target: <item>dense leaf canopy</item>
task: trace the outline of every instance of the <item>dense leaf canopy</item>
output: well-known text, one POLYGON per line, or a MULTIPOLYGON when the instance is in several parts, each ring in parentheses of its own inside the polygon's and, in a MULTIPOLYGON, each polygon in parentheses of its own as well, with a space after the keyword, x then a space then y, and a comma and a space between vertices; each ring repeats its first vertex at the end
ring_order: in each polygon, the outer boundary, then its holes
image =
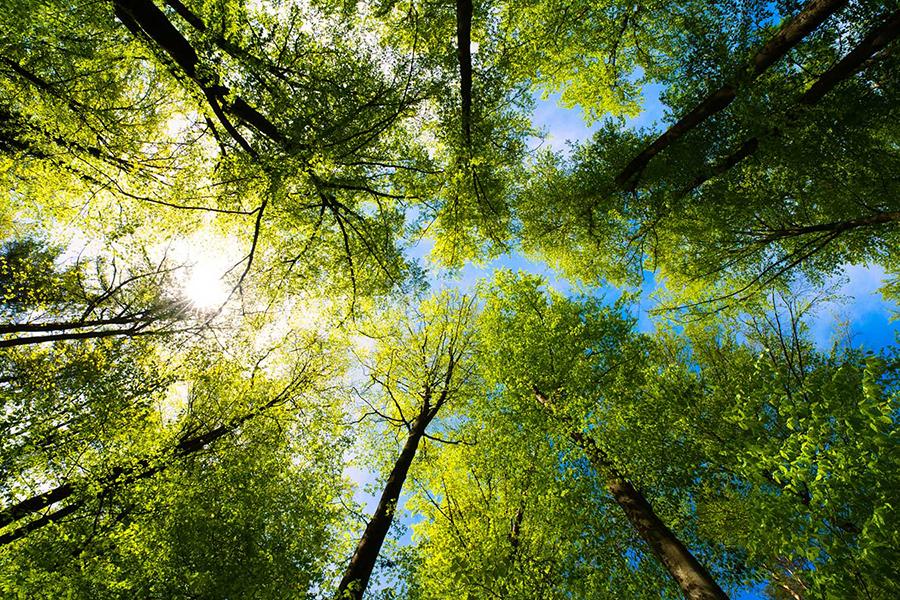
POLYGON ((893 347, 866 347, 837 332, 825 343, 810 324, 838 301, 831 288, 850 264, 885 273, 884 298, 900 301, 900 4, 892 0, 522 1, 146 0, 3 0, 0 15, 0 258, 0 598, 325 599, 765 598, 886 600, 900 597, 900 358, 893 347), (533 110, 554 101, 582 116, 593 137, 550 148, 533 110), (641 289, 654 281, 654 318, 638 320, 641 289), (535 262, 559 284, 504 266, 535 262), (489 264, 490 275, 474 285, 456 275, 489 264), (633 119, 650 108, 661 120, 639 128, 633 119))

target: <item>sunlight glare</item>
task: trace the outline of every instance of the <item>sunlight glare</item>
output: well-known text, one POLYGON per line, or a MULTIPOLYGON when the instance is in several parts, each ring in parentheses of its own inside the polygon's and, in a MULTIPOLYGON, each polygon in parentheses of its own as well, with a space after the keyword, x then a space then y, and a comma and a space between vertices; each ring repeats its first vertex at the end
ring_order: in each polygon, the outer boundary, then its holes
POLYGON ((180 296, 191 304, 197 310, 205 311, 219 308, 227 302, 232 291, 228 275, 239 261, 240 243, 231 236, 222 236, 209 228, 201 228, 188 237, 167 241, 155 250, 167 260, 180 266, 180 275, 178 279, 180 296))
POLYGON ((184 294, 194 307, 200 309, 211 309, 223 304, 228 298, 229 290, 222 279, 222 273, 208 264, 198 263, 192 267, 191 274, 184 287, 184 294))

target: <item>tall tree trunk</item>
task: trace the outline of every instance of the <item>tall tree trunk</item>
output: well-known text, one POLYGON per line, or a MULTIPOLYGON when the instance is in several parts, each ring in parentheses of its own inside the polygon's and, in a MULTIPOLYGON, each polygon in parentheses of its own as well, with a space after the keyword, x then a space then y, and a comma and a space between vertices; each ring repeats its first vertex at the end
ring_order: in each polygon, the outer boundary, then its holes
POLYGON ((146 321, 150 318, 151 314, 139 313, 107 318, 54 322, 35 322, 0 324, 0 335, 40 332, 54 332, 74 329, 115 325, 132 325, 146 321))
POLYGON ((388 478, 376 509, 359 541, 348 566, 338 587, 334 600, 359 600, 363 597, 382 546, 392 523, 404 482, 416 453, 418 445, 432 417, 424 409, 415 422, 388 478))
POLYGON ((658 516, 643 494, 618 472, 605 455, 591 440, 578 431, 573 431, 570 436, 585 452, 595 469, 604 477, 606 486, 616 502, 624 511, 628 520, 680 587, 685 597, 690 600, 728 600, 728 597, 705 568, 658 516))
POLYGON ((33 520, 22 526, 0 536, 0 546, 6 545, 26 536, 33 531, 52 523, 54 523, 75 512, 83 506, 84 500, 76 500, 53 512, 44 515, 37 519, 33 520))
POLYGON ((800 98, 799 103, 809 106, 814 104, 830 91, 839 83, 857 72, 864 67, 867 61, 894 41, 900 32, 900 9, 886 16, 882 24, 873 30, 855 47, 836 64, 823 74, 800 98))
POLYGON ((751 83, 801 41, 827 18, 846 4, 848 0, 810 0, 798 14, 784 25, 746 64, 739 75, 710 94, 634 158, 617 176, 615 182, 620 186, 629 186, 633 190, 644 169, 652 158, 670 146, 710 117, 727 107, 736 98, 738 89, 751 83))
POLYGON ((126 337, 136 337, 150 335, 158 335, 164 332, 159 330, 149 330, 143 329, 151 324, 150 322, 140 323, 124 328, 60 333, 55 333, 5 339, 0 340, 0 348, 39 344, 60 341, 64 341, 88 339, 98 339, 117 336, 126 337))
MULTIPOLYGON (((802 108, 812 107, 839 84, 865 67, 866 62, 896 39, 900 32, 900 11, 896 11, 886 17, 885 21, 866 36, 863 40, 838 62, 819 77, 798 99, 798 108, 791 111, 785 116, 788 123, 796 123, 802 115, 802 108)), ((743 142, 740 148, 717 163, 708 167, 689 184, 679 195, 684 197, 712 178, 723 174, 756 152, 759 147, 759 137, 752 137, 743 142)), ((766 134, 773 137, 782 134, 780 129, 772 128, 766 134)))
POLYGON ((471 146, 472 71, 471 44, 471 33, 473 10, 472 0, 457 0, 456 8, 457 24, 457 50, 460 74, 461 108, 461 118, 465 142, 467 146, 471 146))
MULTIPOLYGON (((708 572, 677 537, 656 514, 649 502, 625 477, 620 474, 606 455, 590 438, 566 421, 569 426, 569 435, 583 451, 600 476, 604 478, 606 486, 616 502, 622 509, 630 523, 676 582, 687 600, 728 600, 728 597, 708 572)), ((548 397, 535 388, 534 393, 539 403, 552 412, 553 407, 548 397)))

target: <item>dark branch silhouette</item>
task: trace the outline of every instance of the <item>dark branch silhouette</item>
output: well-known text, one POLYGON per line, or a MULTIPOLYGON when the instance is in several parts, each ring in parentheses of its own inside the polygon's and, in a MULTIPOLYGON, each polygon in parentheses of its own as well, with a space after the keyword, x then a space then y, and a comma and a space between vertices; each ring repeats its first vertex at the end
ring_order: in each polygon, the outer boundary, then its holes
POLYGON ((230 89, 217 81, 215 77, 205 70, 196 51, 190 43, 151 0, 113 0, 116 17, 137 37, 149 40, 168 55, 180 69, 182 73, 197 84, 209 103, 211 109, 227 132, 246 152, 255 158, 257 153, 245 138, 238 132, 225 113, 229 114, 281 146, 287 145, 287 139, 274 123, 239 96, 232 97, 230 89))
POLYGON ((615 180, 617 185, 634 189, 642 173, 652 158, 676 142, 707 119, 729 106, 736 97, 739 90, 753 82, 772 65, 786 54, 830 16, 846 4, 848 0, 810 0, 798 14, 785 24, 781 28, 743 67, 738 75, 711 93, 639 154, 617 175, 615 180))
POLYGON ((457 28, 457 52, 460 76, 461 110, 461 117, 464 139, 467 146, 471 146, 472 94, 473 77, 472 72, 471 37, 473 10, 472 0, 457 0, 456 6, 457 28))
MULTIPOLYGON (((866 62, 896 39, 900 32, 900 10, 887 17, 884 23, 872 31, 852 50, 837 63, 818 78, 812 86, 799 97, 798 104, 806 108, 816 105, 822 98, 839 84, 865 67, 866 62)), ((687 195, 711 179, 723 174, 756 152, 759 147, 759 137, 752 137, 742 143, 740 148, 716 164, 708 167, 705 172, 697 176, 686 189, 681 192, 682 197, 687 195)), ((796 109, 786 114, 786 121, 790 124, 798 122, 803 114, 802 110, 796 109)), ((765 135, 773 137, 781 135, 782 129, 772 127, 765 135)))
POLYGON ((78 496, 81 491, 88 488, 90 481, 84 480, 64 483, 46 492, 21 501, 0 511, 0 529, 70 498, 75 498, 63 508, 34 520, 14 530, 0 536, 0 546, 10 543, 39 528, 56 521, 86 505, 91 498, 108 495, 115 490, 164 471, 180 459, 200 452, 218 440, 236 431, 244 424, 268 410, 289 400, 290 393, 302 379, 303 371, 278 394, 267 402, 256 408, 200 435, 182 438, 171 450, 153 458, 143 458, 126 467, 116 467, 102 480, 101 491, 90 496, 78 496))

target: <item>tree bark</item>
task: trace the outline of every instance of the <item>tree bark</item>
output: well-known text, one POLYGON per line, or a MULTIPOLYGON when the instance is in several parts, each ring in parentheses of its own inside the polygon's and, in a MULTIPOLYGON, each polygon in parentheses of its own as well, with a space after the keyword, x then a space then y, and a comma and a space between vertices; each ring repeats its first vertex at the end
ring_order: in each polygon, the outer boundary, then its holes
MULTIPOLYGON (((813 106, 840 83, 859 71, 866 62, 900 35, 900 11, 897 11, 887 17, 886 21, 868 35, 852 50, 837 63, 820 76, 809 89, 800 96, 797 103, 803 107, 813 106)), ((679 194, 683 197, 690 193, 712 178, 723 174, 756 152, 759 147, 759 137, 752 137, 743 142, 740 148, 714 165, 709 167, 694 179, 688 187, 679 194)), ((798 121, 803 111, 795 109, 786 115, 787 121, 792 122, 798 121)), ((766 133, 771 136, 778 136, 782 131, 774 127, 766 133)))
POLYGON ((180 16, 193 27, 199 31, 203 32, 206 31, 206 27, 202 19, 185 6, 180 0, 163 0, 169 6, 180 16))
POLYGON ((27 536, 31 532, 47 525, 58 521, 80 509, 84 502, 80 500, 68 504, 60 509, 29 522, 25 525, 7 533, 0 535, 0 547, 4 546, 23 537, 27 536))
POLYGON ((465 142, 467 146, 471 146, 472 72, 471 41, 471 33, 473 10, 472 0, 457 0, 456 8, 457 24, 457 50, 460 73, 461 109, 461 118, 465 142))
POLYGON ((59 333, 21 337, 0 340, 0 348, 46 343, 59 341, 63 341, 87 339, 97 339, 120 336, 123 337, 135 337, 160 334, 161 332, 157 330, 144 330, 145 325, 118 329, 107 329, 96 331, 90 331, 59 333))
POLYGON ((751 83, 801 41, 827 18, 846 4, 848 0, 811 0, 804 7, 801 12, 783 26, 744 66, 740 75, 711 93, 632 160, 616 177, 616 184, 634 189, 641 174, 652 158, 670 146, 710 117, 727 107, 736 97, 738 89, 751 83))
POLYGON ((375 511, 369 521, 338 587, 334 600, 361 600, 367 587, 381 548, 392 523, 404 482, 426 428, 433 417, 433 413, 423 410, 413 425, 402 450, 388 478, 375 511))
POLYGON ((880 212, 864 217, 842 221, 792 228, 775 230, 766 235, 761 241, 766 244, 780 239, 803 236, 815 233, 830 233, 841 234, 854 229, 884 225, 900 221, 900 211, 880 212))
POLYGON ((580 432, 573 431, 571 437, 585 452, 595 469, 604 477, 606 486, 616 502, 621 507, 629 521, 679 586, 687 600, 728 600, 728 597, 705 568, 658 516, 643 494, 615 469, 602 451, 588 438, 580 432))
POLYGON ((60 322, 32 323, 18 323, 0 324, 0 335, 24 333, 65 331, 75 329, 106 326, 111 325, 134 325, 148 321, 148 315, 129 315, 107 318, 88 320, 60 322))
POLYGON ((74 491, 74 486, 69 483, 65 483, 47 492, 31 497, 3 510, 0 514, 0 528, 1 528, 27 516, 35 513, 51 505, 61 501, 71 496, 74 491))
MULTIPOLYGON (((704 567, 657 515, 648 501, 626 478, 619 473, 606 455, 591 439, 566 420, 569 427, 569 436, 582 449, 596 471, 604 480, 606 486, 616 503, 621 507, 630 523, 678 585, 687 600, 728 600, 728 597, 704 567)), ((535 397, 542 406, 551 411, 553 407, 547 396, 535 388, 535 397)))
POLYGON ((813 105, 838 84, 854 74, 861 69, 866 61, 893 41, 900 33, 900 9, 887 16, 883 24, 872 31, 855 47, 836 64, 822 75, 818 79, 801 97, 799 103, 807 105, 813 105))
POLYGON ((112 0, 116 15, 131 32, 137 36, 145 36, 165 52, 176 64, 185 75, 199 85, 214 112, 230 135, 243 147, 252 153, 246 141, 220 113, 222 108, 273 141, 283 146, 287 143, 287 139, 271 121, 239 96, 229 100, 230 90, 208 76, 201 73, 198 54, 190 43, 155 4, 152 0, 112 0))

